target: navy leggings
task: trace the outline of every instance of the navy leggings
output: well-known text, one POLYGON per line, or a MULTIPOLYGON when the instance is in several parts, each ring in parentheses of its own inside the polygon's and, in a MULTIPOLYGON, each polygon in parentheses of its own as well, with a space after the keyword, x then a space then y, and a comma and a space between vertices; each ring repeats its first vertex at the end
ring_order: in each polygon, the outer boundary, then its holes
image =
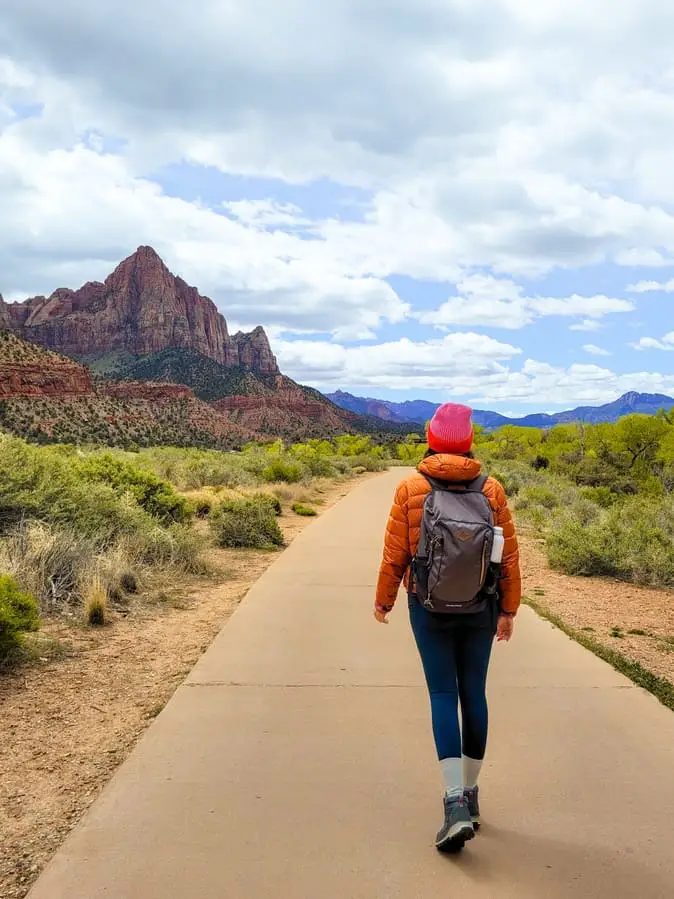
POLYGON ((409 604, 411 625, 421 658, 430 695, 433 730, 439 760, 459 757, 463 754, 478 761, 484 758, 487 740, 488 720, 486 685, 489 662, 494 636, 494 625, 488 620, 480 624, 457 622, 455 617, 430 612, 423 608, 416 599, 410 597, 409 604), (461 708, 461 728, 458 713, 459 701, 461 708))

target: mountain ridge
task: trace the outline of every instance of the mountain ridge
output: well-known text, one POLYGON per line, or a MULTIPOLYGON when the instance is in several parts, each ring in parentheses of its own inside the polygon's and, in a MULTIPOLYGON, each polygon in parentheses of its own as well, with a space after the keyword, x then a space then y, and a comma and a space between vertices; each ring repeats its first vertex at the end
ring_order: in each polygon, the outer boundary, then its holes
MULTIPOLYGON (((593 423, 614 422, 626 415, 635 413, 656 414, 662 408, 674 408, 674 398, 661 394, 652 394, 629 391, 612 402, 596 406, 581 406, 557 413, 533 413, 517 418, 505 416, 500 413, 483 410, 475 410, 473 416, 475 423, 489 430, 508 425, 543 428, 551 427, 557 424, 578 422, 593 423)), ((343 391, 337 391, 326 396, 334 403, 357 414, 376 414, 373 410, 383 406, 394 419, 400 423, 423 424, 430 419, 439 405, 425 400, 413 400, 399 403, 367 397, 359 397, 343 391)))

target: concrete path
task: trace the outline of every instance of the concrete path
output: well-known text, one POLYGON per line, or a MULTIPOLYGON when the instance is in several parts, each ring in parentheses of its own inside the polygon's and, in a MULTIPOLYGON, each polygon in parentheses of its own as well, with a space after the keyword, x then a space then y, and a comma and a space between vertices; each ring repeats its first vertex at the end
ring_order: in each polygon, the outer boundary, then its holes
POLYGON ((476 899, 594 899, 663 899, 674 896, 674 714, 525 609, 512 644, 496 648, 490 684, 492 719, 490 758, 483 781, 484 830, 457 859, 438 856, 431 844, 440 820, 440 783, 431 739, 427 699, 402 599, 387 628, 373 622, 371 607, 385 517, 399 471, 363 484, 300 537, 265 574, 55 858, 29 896, 33 899, 192 899, 433 899, 442 895, 476 899))

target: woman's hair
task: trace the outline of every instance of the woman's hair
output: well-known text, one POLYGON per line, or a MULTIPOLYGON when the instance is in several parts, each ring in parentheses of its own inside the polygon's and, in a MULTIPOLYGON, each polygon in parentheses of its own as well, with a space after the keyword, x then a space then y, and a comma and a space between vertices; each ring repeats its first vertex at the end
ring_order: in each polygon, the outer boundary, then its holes
MULTIPOLYGON (((423 458, 427 458, 439 454, 438 452, 434 450, 429 447, 425 453, 423 458)), ((474 452, 472 450, 466 453, 458 453, 454 455, 456 455, 471 459, 475 458, 474 452)))

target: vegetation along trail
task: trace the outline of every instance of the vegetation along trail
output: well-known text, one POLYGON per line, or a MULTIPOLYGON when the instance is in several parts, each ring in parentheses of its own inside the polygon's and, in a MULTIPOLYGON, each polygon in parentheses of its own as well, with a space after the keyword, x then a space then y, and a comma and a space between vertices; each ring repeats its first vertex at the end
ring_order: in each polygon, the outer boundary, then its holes
POLYGON ((428 720, 428 700, 403 603, 392 613, 390 627, 380 628, 371 620, 372 588, 381 551, 381 529, 399 473, 394 470, 361 485, 298 538, 257 583, 35 885, 30 899, 94 899, 112 895, 126 899, 159 899, 191 895, 201 899, 316 896, 326 889, 337 899, 419 899, 448 892, 483 899, 565 899, 572 894, 592 899, 665 899, 671 895, 674 857, 669 824, 674 813, 674 718, 668 709, 524 607, 513 643, 495 647, 491 682, 492 746, 483 779, 483 828, 460 857, 437 854, 432 843, 441 803, 428 720), (644 771, 657 788, 657 802, 644 802, 644 771))

